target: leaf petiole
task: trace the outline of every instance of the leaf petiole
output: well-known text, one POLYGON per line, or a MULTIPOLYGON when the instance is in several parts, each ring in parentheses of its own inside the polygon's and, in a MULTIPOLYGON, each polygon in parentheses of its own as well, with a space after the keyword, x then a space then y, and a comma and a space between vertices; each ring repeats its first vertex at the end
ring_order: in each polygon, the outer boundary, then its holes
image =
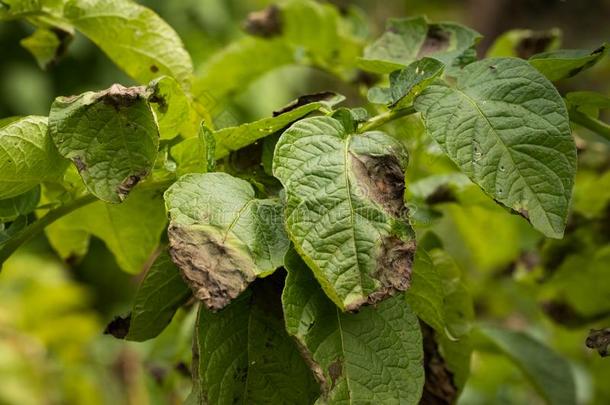
POLYGON ((389 122, 412 114, 416 112, 416 111, 413 105, 411 105, 406 107, 388 111, 375 116, 363 123, 359 126, 358 131, 360 133, 373 130, 389 122))
POLYGON ((575 123, 580 125, 592 131, 606 139, 610 141, 610 125, 609 125, 598 119, 594 118, 574 109, 570 109, 569 114, 570 120, 575 123))

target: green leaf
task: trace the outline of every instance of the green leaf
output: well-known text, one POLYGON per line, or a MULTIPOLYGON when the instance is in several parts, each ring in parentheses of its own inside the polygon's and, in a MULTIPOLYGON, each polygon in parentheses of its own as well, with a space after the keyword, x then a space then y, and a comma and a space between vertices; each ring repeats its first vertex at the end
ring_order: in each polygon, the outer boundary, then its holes
POLYGON ((487 52, 487 57, 518 57, 526 59, 536 54, 555 50, 560 46, 561 40, 561 30, 554 28, 543 31, 537 31, 526 29, 516 29, 508 31, 497 38, 487 52))
POLYGON ((424 250, 419 248, 416 253, 413 266, 411 286, 406 294, 406 299, 410 306, 420 319, 440 333, 445 333, 445 324, 444 301, 445 296, 442 277, 432 260, 424 250))
POLYGON ((358 64, 362 69, 379 73, 389 73, 395 70, 400 69, 423 57, 428 57, 436 59, 449 67, 464 65, 476 59, 474 48, 481 37, 477 32, 458 24, 445 22, 439 23, 429 23, 423 16, 403 19, 389 19, 384 34, 372 44, 365 49, 363 57, 359 59, 358 64))
POLYGON ((362 304, 378 302, 408 288, 415 246, 413 232, 405 216, 404 195, 404 170, 408 159, 407 154, 400 143, 382 132, 369 132, 362 134, 349 134, 340 122, 330 117, 314 117, 299 121, 284 132, 276 146, 273 167, 274 176, 282 182, 286 192, 286 228, 295 248, 311 268, 327 295, 343 310, 357 310, 362 304))
POLYGON ((444 67, 442 63, 434 59, 428 58, 424 58, 410 64, 408 67, 391 73, 389 77, 390 81, 390 87, 386 88, 374 87, 368 90, 368 98, 370 102, 382 104, 387 104, 391 107, 398 107, 407 106, 411 104, 416 96, 442 74, 444 67))
POLYGON ((539 392, 552 405, 576 405, 576 388, 570 365, 566 360, 541 343, 524 333, 488 326, 480 328, 481 334, 513 361, 529 378, 539 392))
POLYGON ((166 207, 170 217, 168 233, 170 242, 170 254, 194 292, 195 297, 203 301, 206 306, 213 310, 219 310, 244 291, 255 278, 269 275, 282 265, 288 242, 282 223, 282 205, 275 199, 256 199, 253 187, 247 182, 224 173, 207 173, 203 174, 189 174, 182 177, 165 192, 166 207))
POLYGON ((214 132, 215 144, 215 155, 217 160, 227 155, 232 151, 235 151, 247 146, 286 127, 295 121, 305 116, 314 111, 322 109, 331 110, 333 106, 344 100, 343 96, 330 92, 323 92, 321 93, 303 96, 279 110, 274 112, 274 116, 245 124, 235 127, 224 128, 214 132))
POLYGON ((578 91, 565 94, 566 103, 569 109, 575 109, 596 119, 599 115, 599 110, 610 109, 610 97, 604 95, 599 93, 588 91, 578 91))
POLYGON ((576 149, 571 135, 566 108, 556 89, 543 76, 522 60, 510 58, 494 58, 467 65, 459 76, 455 87, 439 82, 425 89, 415 102, 415 108, 422 113, 429 134, 438 142, 445 153, 476 183, 495 200, 516 211, 529 220, 534 227, 550 237, 561 238, 565 228, 576 168, 576 149))
POLYGON ((586 50, 560 50, 542 53, 533 56, 529 59, 529 63, 549 79, 553 81, 571 77, 593 66, 602 59, 607 52, 608 46, 604 44, 592 51, 586 50))
POLYGON ((151 93, 149 100, 156 115, 161 139, 171 139, 178 135, 188 138, 196 136, 200 119, 191 104, 191 101, 176 80, 168 76, 164 76, 152 81, 148 86, 151 93))
POLYGON ((252 404, 311 404, 319 394, 319 389, 310 371, 300 355, 294 342, 285 331, 282 319, 278 287, 269 280, 265 280, 262 284, 257 283, 250 289, 219 313, 213 313, 203 307, 200 308, 195 334, 195 346, 198 356, 195 384, 200 386, 202 394, 197 404, 231 404, 235 403, 252 404))
POLYGON ((81 255, 85 252, 88 245, 88 235, 93 235, 103 240, 116 259, 118 264, 124 271, 134 274, 140 273, 151 256, 159 246, 161 236, 166 226, 166 217, 160 190, 141 189, 134 191, 130 197, 120 205, 99 201, 79 209, 63 217, 46 228, 45 232, 52 246, 59 252, 62 257, 67 257, 73 254, 81 255))
POLYGON ((317 403, 366 403, 383 404, 387 403, 418 404, 424 382, 422 338, 417 318, 400 294, 377 305, 364 307, 356 314, 344 314, 325 296, 310 271, 295 251, 289 250, 285 260, 288 273, 282 298, 287 332, 296 339, 322 388, 322 395, 317 403))
POLYGON ((143 341, 151 339, 159 335, 169 324, 175 313, 188 299, 191 295, 191 291, 182 279, 181 275, 178 269, 172 262, 168 254, 164 251, 160 254, 147 272, 136 293, 132 310, 130 316, 129 329, 125 339, 135 341, 143 341))
POLYGON ((158 129, 154 115, 146 98, 145 88, 141 87, 126 88, 120 85, 113 85, 110 89, 99 92, 87 92, 75 97, 58 97, 52 105, 49 119, 51 135, 55 144, 63 156, 73 161, 90 192, 102 200, 117 203, 122 202, 137 183, 151 172, 157 153, 159 138, 158 129))
POLYGON ((73 37, 74 32, 70 32, 57 28, 49 29, 45 28, 38 28, 35 32, 20 42, 22 46, 30 52, 35 58, 38 64, 41 69, 47 69, 55 64, 62 57, 73 37))
POLYGON ((28 116, 17 119, 3 120, 0 126, 0 199, 6 199, 23 194, 42 182, 58 180, 66 169, 68 162, 61 157, 48 134, 47 117, 28 116))
POLYGON ((200 126, 198 137, 185 139, 172 147, 170 153, 177 165, 177 175, 181 176, 188 173, 202 173, 214 171, 216 162, 215 157, 215 147, 216 143, 213 132, 202 122, 200 126))
POLYGON ((68 0, 64 8, 64 16, 73 26, 97 45, 122 69, 140 83, 147 83, 159 76, 166 75, 174 77, 187 91, 190 87, 193 69, 190 57, 177 34, 167 23, 151 10, 130 0, 68 0))
POLYGON ((6 199, 0 200, 0 222, 10 222, 21 216, 26 215, 34 211, 37 206, 40 199, 40 187, 37 186, 22 194, 6 199))

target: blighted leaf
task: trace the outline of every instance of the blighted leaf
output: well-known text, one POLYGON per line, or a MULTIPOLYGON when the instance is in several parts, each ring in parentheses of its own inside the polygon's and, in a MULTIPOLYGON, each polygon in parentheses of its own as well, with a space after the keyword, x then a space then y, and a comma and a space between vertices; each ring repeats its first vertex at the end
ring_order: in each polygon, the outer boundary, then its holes
POLYGON ((30 190, 42 182, 58 180, 66 169, 68 162, 62 158, 48 133, 47 117, 28 116, 23 118, 4 120, 0 125, 0 199, 5 199, 17 196, 30 190))
POLYGON ((74 33, 63 30, 59 28, 38 28, 35 32, 20 42, 22 46, 28 50, 35 58, 41 69, 47 69, 58 63, 58 61, 65 53, 69 44, 72 40, 74 33))
POLYGON ((467 65, 458 77, 455 87, 443 82, 438 82, 425 89, 415 102, 415 108, 422 113, 428 132, 440 145, 443 150, 470 178, 497 201, 512 209, 530 221, 534 227, 550 237, 560 238, 565 228, 576 168, 576 149, 572 138, 565 104, 552 84, 525 61, 512 58, 493 58, 467 65))
POLYGON ((321 93, 303 96, 284 107, 274 112, 274 116, 235 127, 224 128, 213 133, 216 141, 215 152, 217 160, 229 154, 229 152, 238 150, 251 144, 286 127, 295 121, 305 116, 310 113, 320 109, 325 109, 330 110, 335 105, 344 100, 343 96, 330 92, 321 93))
POLYGON ((592 328, 587 337, 586 342, 586 346, 592 349, 596 349, 602 358, 608 356, 609 351, 610 347, 610 328, 596 330, 592 328))
POLYGON ((15 220, 17 217, 29 214, 36 208, 40 199, 40 187, 37 186, 22 194, 6 199, 0 200, 0 222, 7 222, 15 220))
POLYGON ((529 59, 529 63, 550 80, 555 81, 562 79, 571 77, 593 66, 602 59, 607 52, 608 45, 605 44, 592 51, 586 50, 560 50, 542 53, 533 56, 529 59))
POLYGON ((290 250, 286 256, 287 277, 282 298, 287 332, 297 340, 302 352, 322 389, 322 395, 318 400, 318 404, 363 403, 380 404, 387 403, 418 404, 424 382, 422 338, 417 319, 401 293, 374 306, 363 307, 357 314, 342 313, 326 296, 305 264, 294 250, 290 250))
POLYGON ((287 334, 284 327, 279 293, 282 285, 277 285, 270 279, 256 281, 252 287, 219 313, 212 313, 201 305, 195 332, 195 349, 199 355, 195 365, 195 386, 202 387, 198 404, 230 404, 234 403, 253 404, 311 404, 319 394, 319 390, 311 372, 301 357, 295 343, 287 334))
POLYGON ((480 328, 481 335, 514 362, 526 375, 540 393, 552 405, 576 405, 576 388, 570 365, 565 359, 546 346, 524 333, 488 326, 480 328))
POLYGON ((487 57, 517 57, 527 59, 536 54, 555 50, 560 46, 561 38, 561 30, 554 28, 549 30, 537 31, 526 29, 515 29, 507 32, 498 37, 487 52, 487 57))
POLYGON ((120 85, 114 85, 110 88, 100 92, 87 92, 78 96, 57 98, 52 105, 49 119, 51 136, 60 153, 74 163, 90 192, 102 200, 115 203, 122 202, 136 184, 150 173, 156 158, 159 141, 158 127, 143 87, 133 87, 127 88, 120 85))
POLYGON ((370 102, 382 104, 387 104, 391 107, 398 107, 410 105, 418 94, 442 74, 444 67, 442 63, 434 59, 428 58, 424 58, 414 62, 405 68, 391 73, 389 78, 391 83, 389 88, 374 87, 369 89, 368 96, 370 102))
POLYGON ((364 55, 358 62, 359 66, 366 70, 379 73, 388 73, 402 68, 423 57, 428 57, 436 59, 449 67, 456 66, 461 66, 476 60, 475 46, 481 37, 477 32, 458 24, 445 22, 441 23, 429 23, 423 16, 403 19, 389 19, 384 34, 372 44, 365 49, 364 55))
POLYGON ((179 271, 166 252, 162 252, 155 260, 153 264, 147 272, 136 293, 133 306, 127 321, 119 322, 122 330, 126 329, 126 334, 117 337, 135 341, 143 341, 151 339, 159 335, 170 322, 178 308, 186 302, 191 295, 190 290, 183 280, 179 271))
POLYGON ((286 229, 297 250, 312 269, 327 295, 343 310, 357 310, 361 305, 379 302, 409 287, 415 244, 413 232, 407 219, 403 198, 404 190, 404 169, 407 164, 407 153, 399 142, 381 132, 369 132, 362 134, 348 133, 340 122, 330 117, 314 117, 299 121, 284 132, 276 146, 273 165, 274 175, 282 182, 286 192, 286 229))
POLYGON ((268 38, 280 35, 282 32, 282 24, 280 10, 277 5, 273 4, 262 10, 249 13, 243 25, 244 29, 248 34, 265 38, 268 38))
POLYGON ((180 269, 198 299, 212 310, 219 310, 244 291, 255 278, 267 276, 283 264, 283 256, 289 244, 282 225, 282 205, 275 199, 256 199, 253 187, 247 182, 224 173, 207 173, 203 174, 189 174, 182 177, 165 192, 166 206, 170 216, 169 236, 171 257, 180 269))
POLYGON ((90 39, 98 46, 120 67, 140 83, 147 83, 163 74, 173 77, 186 89, 190 88, 193 69, 191 59, 177 34, 167 23, 151 10, 130 0, 68 0, 64 7, 64 16, 78 30, 90 39))
POLYGON ((423 338, 424 359, 423 362, 425 370, 425 382, 422 397, 420 401, 421 404, 454 404, 458 397, 458 388, 454 381, 454 376, 442 355, 440 345, 436 342, 434 329, 423 322, 420 322, 423 338))
POLYGON ((148 86, 151 93, 149 100, 156 115, 161 139, 171 139, 178 135, 188 138, 193 137, 197 132, 199 122, 199 118, 192 106, 191 101, 185 93, 183 89, 177 81, 171 77, 167 76, 153 80, 148 86))
POLYGON ((119 266, 125 271, 132 274, 139 274, 144 268, 146 263, 159 245, 161 236, 166 226, 167 221, 160 190, 148 190, 143 189, 134 191, 130 197, 122 204, 115 204, 98 201, 77 210, 61 218, 46 228, 45 231, 52 246, 63 257, 68 257, 72 255, 81 255, 87 250, 89 235, 93 235, 102 240, 113 254, 119 266))

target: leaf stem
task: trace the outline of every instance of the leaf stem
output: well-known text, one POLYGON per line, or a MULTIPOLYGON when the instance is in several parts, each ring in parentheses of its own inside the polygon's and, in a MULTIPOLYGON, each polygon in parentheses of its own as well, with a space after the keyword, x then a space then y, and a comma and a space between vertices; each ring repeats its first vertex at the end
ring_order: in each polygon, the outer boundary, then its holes
POLYGON ((598 119, 594 118, 574 109, 570 109, 569 114, 570 118, 573 122, 578 124, 592 131, 601 136, 610 142, 610 125, 607 124, 598 119))
POLYGON ((389 122, 411 114, 415 113, 416 111, 413 105, 412 105, 394 110, 390 110, 375 116, 363 123, 361 125, 358 130, 360 133, 372 130, 377 128, 389 122))
POLYGON ((21 245, 29 241, 35 236, 43 231, 45 227, 51 224, 60 218, 86 205, 98 200, 94 195, 86 195, 70 202, 55 209, 48 211, 45 215, 34 222, 20 232, 14 237, 6 241, 6 242, 0 249, 0 265, 6 261, 21 245))

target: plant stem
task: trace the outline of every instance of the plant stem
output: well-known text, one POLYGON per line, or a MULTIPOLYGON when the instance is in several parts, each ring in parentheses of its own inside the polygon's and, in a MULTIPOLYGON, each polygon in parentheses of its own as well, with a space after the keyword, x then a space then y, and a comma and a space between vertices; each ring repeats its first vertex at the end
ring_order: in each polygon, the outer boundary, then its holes
POLYGON ((372 130, 377 128, 389 122, 414 113, 416 112, 415 108, 411 105, 403 108, 388 111, 373 117, 367 121, 361 124, 358 130, 360 133, 372 130))
POLYGON ((607 124, 598 119, 589 116, 577 110, 571 109, 569 112, 570 119, 574 122, 592 131, 606 139, 610 141, 610 125, 607 124))
POLYGON ((6 241, 0 250, 0 264, 4 263, 21 245, 29 241, 35 236, 43 231, 45 227, 51 224, 60 218, 79 208, 98 200, 94 195, 86 195, 57 208, 49 211, 42 217, 25 228, 14 237, 6 241))

